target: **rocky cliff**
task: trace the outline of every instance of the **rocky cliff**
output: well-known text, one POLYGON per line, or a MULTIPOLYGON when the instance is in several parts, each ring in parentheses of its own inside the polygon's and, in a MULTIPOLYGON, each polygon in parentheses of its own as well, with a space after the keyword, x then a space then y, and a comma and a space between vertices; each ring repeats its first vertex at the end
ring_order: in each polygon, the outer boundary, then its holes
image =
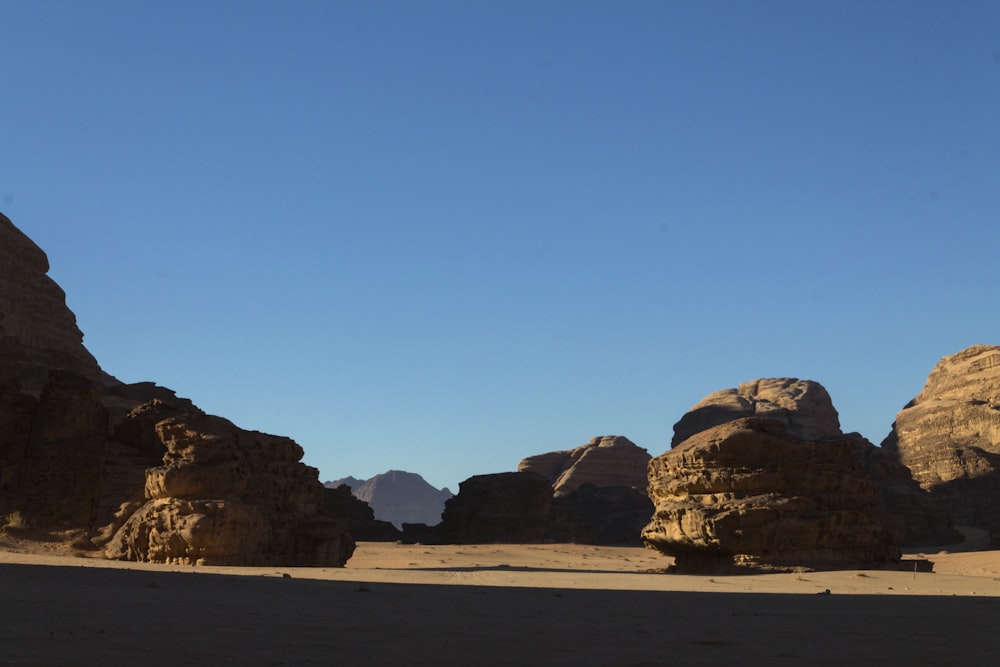
POLYGON ((5 216, 0 213, 0 359, 2 363, 0 382, 16 380, 26 389, 31 388, 36 395, 51 368, 71 369, 94 381, 101 379, 101 370, 97 362, 83 345, 83 335, 77 325, 75 316, 66 305, 65 292, 48 276, 49 264, 46 254, 5 216))
POLYGON ((208 416, 173 392, 151 383, 125 385, 104 374, 84 346, 73 315, 66 307, 63 291, 47 277, 48 263, 43 251, 0 215, 0 520, 0 525, 46 541, 71 541, 77 549, 102 549, 109 558, 181 563, 341 565, 350 557, 354 543, 343 522, 321 513, 323 489, 316 470, 301 464, 302 449, 290 439, 242 430, 224 419, 208 416))
POLYGON ((555 497, 562 497, 587 484, 598 487, 621 486, 633 488, 645 493, 647 482, 647 466, 651 457, 645 449, 639 447, 625 437, 609 435, 592 438, 588 443, 574 449, 546 453, 525 458, 519 464, 518 471, 537 473, 549 479, 553 487, 555 497))
POLYGON ((931 372, 922 391, 899 412, 890 434, 881 446, 912 471, 914 479, 944 505, 958 523, 988 529, 1000 525, 1000 346, 977 345, 943 358, 931 372))
POLYGON ((792 434, 782 421, 757 418, 739 418, 697 433, 649 463, 649 492, 655 506, 653 518, 642 534, 648 545, 676 559, 678 569, 693 571, 733 565, 834 567, 897 562, 903 530, 902 521, 885 512, 878 500, 878 489, 866 469, 857 461, 854 444, 850 439, 809 441, 792 434))

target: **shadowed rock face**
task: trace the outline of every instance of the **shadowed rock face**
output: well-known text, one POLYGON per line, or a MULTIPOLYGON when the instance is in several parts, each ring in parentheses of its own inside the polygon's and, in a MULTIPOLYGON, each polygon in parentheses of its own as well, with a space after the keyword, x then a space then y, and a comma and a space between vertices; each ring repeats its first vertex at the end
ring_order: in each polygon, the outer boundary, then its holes
POLYGON ((857 460, 852 440, 807 441, 793 435, 781 421, 744 417, 698 433, 649 463, 649 492, 655 506, 653 518, 642 533, 647 545, 675 558, 679 569, 697 570, 722 564, 784 566, 834 566, 888 563, 899 559, 902 522, 885 512, 878 501, 878 490, 867 470, 857 460))
POLYGON ((947 508, 957 523, 989 529, 1000 524, 1000 347, 980 345, 943 358, 931 372, 922 391, 898 414, 892 430, 881 445, 912 471, 914 479, 935 498, 947 508))
POLYGON ((43 252, 4 217, 0 215, 0 516, 17 513, 19 525, 48 540, 75 536, 74 544, 103 548, 108 557, 157 562, 310 565, 343 565, 355 547, 343 521, 319 513, 323 490, 316 470, 299 463, 303 450, 290 439, 242 430, 222 418, 206 416, 189 402, 152 383, 125 385, 104 374, 84 346, 73 315, 66 307, 63 291, 47 276, 48 262, 43 252))
POLYGON ((26 387, 41 387, 50 368, 69 368, 92 380, 99 380, 102 374, 98 363, 82 344, 83 336, 77 325, 75 316, 66 305, 64 291, 48 276, 49 264, 46 254, 6 217, 0 213, 0 359, 3 363, 0 369, 0 382, 16 380, 26 387))
POLYGON ((548 530, 549 511, 552 500, 552 487, 546 478, 534 473, 510 472, 474 476, 460 483, 459 493, 446 502, 442 522, 436 527, 437 539, 444 543, 466 544, 473 543, 535 543, 545 541, 548 530))
POLYGON ((599 487, 621 486, 634 488, 645 493, 647 481, 647 466, 651 457, 645 449, 639 447, 623 436, 597 436, 583 446, 570 450, 552 452, 529 457, 521 461, 518 467, 518 471, 538 473, 549 479, 553 486, 555 497, 562 497, 587 484, 599 487))

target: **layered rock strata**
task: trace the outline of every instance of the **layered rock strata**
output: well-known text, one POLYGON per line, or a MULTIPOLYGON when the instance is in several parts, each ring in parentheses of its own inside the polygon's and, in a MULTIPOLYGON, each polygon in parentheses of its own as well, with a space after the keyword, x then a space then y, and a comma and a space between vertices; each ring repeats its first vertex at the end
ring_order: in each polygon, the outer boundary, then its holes
POLYGON ((48 261, 44 253, 5 217, 0 219, 0 529, 17 530, 27 539, 71 542, 75 548, 103 549, 108 557, 159 562, 282 565, 343 565, 355 547, 343 521, 320 512, 323 493, 316 470, 299 463, 303 450, 290 439, 241 430, 222 418, 207 416, 186 400, 153 383, 123 384, 105 374, 82 344, 82 335, 60 289, 47 275, 48 261))
POLYGON ((28 388, 39 388, 44 383, 48 370, 54 368, 71 369, 92 380, 99 380, 103 376, 98 363, 83 345, 83 335, 77 325, 76 318, 66 305, 66 293, 48 276, 49 262, 46 254, 5 216, 0 213, 0 359, 2 363, 0 382, 16 380, 28 388))
POLYGON ((792 378, 764 378, 741 384, 738 388, 725 389, 711 393, 690 409, 675 425, 671 446, 675 446, 694 434, 720 424, 744 417, 763 417, 778 421, 785 425, 788 431, 803 439, 812 440, 841 435, 839 416, 826 389, 817 382, 792 378))
POLYGON ((957 523, 988 529, 1000 525, 1000 346, 977 345, 943 358, 931 372, 922 391, 899 412, 890 434, 881 446, 912 471, 913 478, 948 510, 957 523))
POLYGON ((318 513, 324 495, 316 470, 299 463, 304 451, 290 439, 241 429, 219 417, 188 413, 154 422, 153 429, 164 450, 163 465, 146 470, 145 491, 146 502, 132 513, 105 548, 106 556, 116 559, 189 564, 246 565, 342 566, 355 550, 345 522, 318 513))
POLYGON ((793 435, 781 421, 756 418, 740 418, 692 435, 676 447, 651 461, 649 468, 649 492, 655 506, 653 517, 643 532, 645 544, 675 558, 678 569, 691 571, 733 565, 780 567, 804 566, 825 567, 880 564, 898 561, 903 522, 884 511, 878 500, 878 490, 867 470, 858 462, 852 440, 807 441, 793 435))
POLYGON ((523 459, 518 466, 519 471, 540 474, 550 480, 556 497, 566 496, 587 483, 596 487, 619 486, 633 488, 645 493, 647 482, 647 466, 651 457, 647 451, 622 436, 609 435, 592 438, 588 443, 574 449, 540 454, 523 459))
POLYGON ((804 440, 849 439, 854 443, 857 459, 870 473, 878 486, 880 499, 889 511, 905 518, 905 531, 902 545, 907 547, 950 544, 962 541, 962 535, 953 529, 948 515, 944 508, 915 482, 907 468, 857 433, 845 434, 841 431, 838 413, 827 390, 818 382, 794 378, 764 378, 741 384, 738 388, 721 390, 706 396, 678 421, 674 428, 673 446, 677 446, 692 435, 739 418, 758 416, 778 421, 792 434, 804 440))

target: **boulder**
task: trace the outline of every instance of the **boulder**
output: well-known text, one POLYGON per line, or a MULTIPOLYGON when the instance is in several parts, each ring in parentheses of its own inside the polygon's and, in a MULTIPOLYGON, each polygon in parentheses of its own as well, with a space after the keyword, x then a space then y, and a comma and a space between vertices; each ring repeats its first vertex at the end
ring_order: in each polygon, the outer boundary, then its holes
POLYGON ((951 544, 962 541, 962 535, 953 529, 947 512, 914 481, 908 469, 857 433, 845 434, 840 429, 838 413, 827 390, 818 382, 793 378, 764 378, 741 384, 738 388, 721 390, 706 396, 678 421, 674 428, 673 446, 677 446, 693 435, 736 419, 756 416, 778 421, 792 434, 804 440, 848 439, 855 443, 855 452, 859 462, 866 467, 879 488, 879 498, 889 512, 904 517, 905 529, 902 545, 908 547, 951 544))
POLYGON ((645 492, 647 481, 647 466, 651 457, 647 451, 622 436, 609 435, 592 438, 588 443, 574 449, 540 454, 523 459, 518 466, 518 471, 537 473, 548 479, 553 487, 555 497, 562 497, 587 484, 597 487, 622 486, 645 492))
POLYGON ((851 439, 808 441, 797 436, 780 420, 741 418, 698 432, 649 463, 649 492, 655 506, 653 518, 642 533, 645 544, 675 558, 678 569, 693 571, 723 566, 812 567, 835 567, 883 564, 898 561, 903 529, 901 520, 885 512, 878 500, 878 490, 870 474, 859 462, 851 439))
MULTIPOLYGON (((345 521, 319 513, 324 494, 316 470, 299 462, 303 452, 292 439, 240 429, 225 419, 195 412, 168 417, 155 423, 155 434, 164 448, 163 465, 146 470, 145 489, 146 502, 125 521, 105 548, 106 556, 113 559, 190 564, 317 566, 342 566, 355 550, 345 521)), ((139 420, 156 407, 137 411, 135 418, 139 420)))
POLYGON ((686 413, 675 425, 671 447, 675 446, 694 434, 733 420, 746 417, 763 417, 782 422, 789 432, 805 440, 811 440, 841 436, 839 416, 826 389, 817 382, 792 378, 764 378, 741 384, 738 388, 723 389, 708 395, 686 413))
POLYGON ((977 345, 943 358, 931 372, 922 391, 898 413, 891 431, 881 446, 912 471, 913 479, 947 509, 956 523, 988 530, 1000 523, 1000 346, 977 345))

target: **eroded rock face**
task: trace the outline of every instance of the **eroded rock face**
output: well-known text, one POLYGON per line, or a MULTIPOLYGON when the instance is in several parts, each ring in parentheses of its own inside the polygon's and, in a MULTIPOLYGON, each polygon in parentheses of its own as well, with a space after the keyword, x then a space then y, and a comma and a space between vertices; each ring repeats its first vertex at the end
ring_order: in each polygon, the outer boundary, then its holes
POLYGON ((841 435, 839 416, 826 389, 817 382, 792 378, 765 378, 741 384, 737 389, 725 389, 710 394, 688 411, 674 427, 675 434, 670 445, 675 446, 694 434, 715 426, 743 417, 763 417, 782 422, 790 432, 803 439, 812 440, 841 435))
POLYGON ((675 558, 679 569, 695 570, 723 565, 810 566, 824 567, 897 562, 903 529, 901 520, 884 512, 878 500, 878 490, 867 470, 858 461, 851 439, 808 441, 796 436, 780 421, 757 418, 739 418, 697 433, 649 463, 649 492, 655 506, 653 518, 642 533, 647 545, 675 558))
POLYGON ((932 370, 922 391, 898 414, 891 433, 881 445, 912 471, 913 478, 949 511, 956 523, 989 529, 1000 524, 1000 347, 977 345, 945 358, 932 370))
POLYGON ((83 336, 77 325, 75 316, 66 305, 64 291, 48 276, 49 264, 46 254, 6 217, 0 213, 0 361, 0 382, 16 379, 27 386, 42 386, 51 368, 71 369, 92 380, 99 380, 102 375, 97 362, 82 344, 83 336))
POLYGON ((866 467, 879 488, 879 497, 889 512, 902 516, 906 526, 902 546, 918 546, 952 544, 962 540, 962 535, 952 528, 947 512, 914 481, 908 469, 891 456, 887 456, 858 433, 845 434, 840 430, 838 414, 826 389, 815 381, 792 378, 765 378, 741 384, 738 389, 726 389, 709 394, 691 409, 674 427, 675 434, 672 443, 675 447, 691 436, 735 419, 758 416, 778 421, 792 434, 804 440, 849 439, 855 443, 855 452, 859 462, 866 467))
POLYGON ((155 434, 164 447, 163 465, 146 471, 145 486, 146 503, 127 519, 104 550, 109 558, 168 563, 238 565, 343 566, 355 548, 344 521, 319 514, 323 493, 316 470, 298 462, 304 453, 295 442, 287 438, 246 431, 221 418, 195 413, 164 418, 154 424, 155 434))
POLYGON ((651 457, 645 449, 639 447, 623 436, 611 436, 594 437, 586 444, 571 450, 559 451, 528 457, 521 461, 518 467, 518 471, 537 473, 549 479, 553 487, 555 497, 562 497, 587 484, 599 487, 624 486, 645 492, 647 481, 647 466, 651 457))
POLYGON ((18 515, 17 528, 41 539, 71 542, 75 548, 105 548, 105 554, 114 558, 181 563, 343 565, 355 546, 342 521, 319 512, 323 492, 316 470, 301 464, 302 449, 290 439, 241 430, 222 418, 207 416, 186 400, 153 383, 126 385, 103 373, 84 345, 73 314, 66 308, 64 293, 47 275, 48 261, 44 253, 0 214, 0 517, 18 515))

